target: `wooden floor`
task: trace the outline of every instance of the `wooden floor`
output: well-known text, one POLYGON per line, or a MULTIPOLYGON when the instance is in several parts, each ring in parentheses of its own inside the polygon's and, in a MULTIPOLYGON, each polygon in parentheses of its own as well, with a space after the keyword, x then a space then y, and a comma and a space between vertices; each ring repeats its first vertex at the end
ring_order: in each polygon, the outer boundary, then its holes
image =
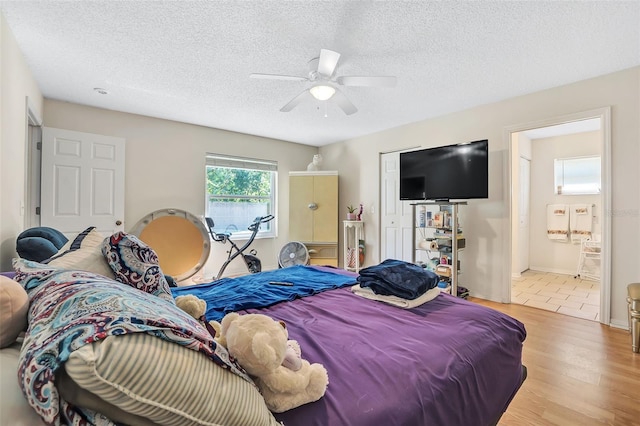
POLYGON ((597 322, 572 317, 518 304, 501 304, 474 298, 469 300, 499 310, 521 321, 526 326, 527 334, 523 349, 523 362, 528 370, 528 377, 500 421, 499 426, 547 425, 570 426, 610 425, 621 426, 640 425, 640 355, 632 352, 630 334, 625 330, 604 326, 597 322))

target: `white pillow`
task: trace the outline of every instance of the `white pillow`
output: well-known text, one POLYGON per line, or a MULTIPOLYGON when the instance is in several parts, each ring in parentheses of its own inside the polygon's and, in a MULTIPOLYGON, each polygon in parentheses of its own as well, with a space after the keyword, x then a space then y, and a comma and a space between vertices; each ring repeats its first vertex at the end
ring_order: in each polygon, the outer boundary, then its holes
POLYGON ((115 275, 102 253, 101 246, 105 237, 96 230, 95 227, 90 227, 78 235, 71 243, 68 247, 66 245, 54 256, 43 263, 59 268, 74 270, 81 270, 91 272, 102 275, 111 279, 115 279, 115 275))

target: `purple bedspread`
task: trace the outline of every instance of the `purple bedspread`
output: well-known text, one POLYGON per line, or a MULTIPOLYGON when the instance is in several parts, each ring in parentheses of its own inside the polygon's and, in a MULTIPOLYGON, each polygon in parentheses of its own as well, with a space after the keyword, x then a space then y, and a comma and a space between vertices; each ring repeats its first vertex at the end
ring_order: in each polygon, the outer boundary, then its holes
POLYGON ((522 379, 521 352, 526 333, 523 324, 507 315, 480 305, 444 294, 417 308, 406 310, 356 296, 347 287, 261 309, 251 309, 243 312, 262 313, 286 322, 290 337, 299 341, 304 359, 322 364, 328 369, 329 385, 325 397, 314 402, 275 416, 287 426, 358 426, 385 425, 483 426, 494 423, 505 409, 519 387, 522 379))

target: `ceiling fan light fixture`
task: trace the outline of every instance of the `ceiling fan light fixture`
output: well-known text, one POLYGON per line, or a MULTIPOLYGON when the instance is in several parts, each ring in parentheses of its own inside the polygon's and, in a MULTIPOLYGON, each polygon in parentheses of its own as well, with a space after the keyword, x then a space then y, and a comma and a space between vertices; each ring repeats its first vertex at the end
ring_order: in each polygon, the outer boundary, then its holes
POLYGON ((309 90, 312 96, 317 99, 321 101, 327 100, 331 98, 335 94, 336 90, 334 87, 327 85, 320 84, 312 87, 309 90))

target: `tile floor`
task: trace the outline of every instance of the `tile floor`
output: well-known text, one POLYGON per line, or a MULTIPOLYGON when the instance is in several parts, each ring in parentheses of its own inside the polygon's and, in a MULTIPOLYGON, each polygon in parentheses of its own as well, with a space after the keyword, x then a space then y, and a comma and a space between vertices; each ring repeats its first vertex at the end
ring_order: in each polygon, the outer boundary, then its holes
POLYGON ((521 274, 521 277, 512 279, 511 299, 512 303, 516 303, 556 312, 567 315, 595 321, 599 321, 600 289, 600 282, 580 278, 576 278, 572 275, 559 274, 527 270, 521 274))

